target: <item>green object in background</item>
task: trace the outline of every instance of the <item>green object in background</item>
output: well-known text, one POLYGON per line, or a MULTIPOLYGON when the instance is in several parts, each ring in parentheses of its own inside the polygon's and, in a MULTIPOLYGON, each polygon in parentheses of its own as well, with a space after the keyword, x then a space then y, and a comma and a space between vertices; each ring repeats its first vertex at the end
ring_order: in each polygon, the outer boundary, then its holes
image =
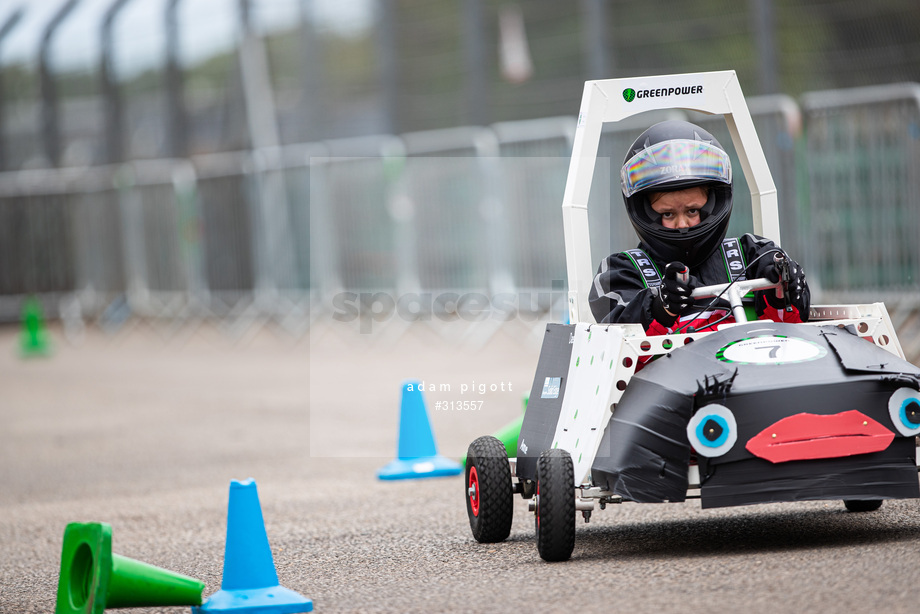
MULTIPOLYGON (((504 445, 509 458, 515 458, 517 455, 518 441, 524 417, 523 412, 520 417, 509 423, 493 434, 493 436, 500 440, 504 445)), ((523 396, 523 410, 525 413, 529 399, 529 395, 523 396)), ((466 455, 461 460, 461 465, 465 466, 466 462, 466 455)))
POLYGON ((110 525, 103 523, 71 523, 65 528, 55 614, 100 614, 107 608, 159 606, 189 606, 201 604, 205 583, 195 579, 112 553, 111 548, 112 530, 110 525))
POLYGON ((41 305, 37 299, 31 297, 24 302, 22 310, 22 329, 20 335, 20 353, 23 357, 46 356, 50 354, 50 344, 44 322, 41 305))
POLYGON ((503 443, 510 459, 517 456, 518 442, 523 420, 523 414, 522 416, 501 428, 501 429, 493 434, 498 439, 503 443))

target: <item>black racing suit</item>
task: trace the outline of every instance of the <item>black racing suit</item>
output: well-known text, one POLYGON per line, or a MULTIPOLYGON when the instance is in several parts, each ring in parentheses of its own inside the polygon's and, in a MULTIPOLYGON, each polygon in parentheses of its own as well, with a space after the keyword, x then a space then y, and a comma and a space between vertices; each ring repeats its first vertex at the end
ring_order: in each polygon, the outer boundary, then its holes
MULTIPOLYGON (((652 302, 658 292, 658 288, 648 288, 632 260, 624 253, 614 253, 606 258, 600 265, 589 294, 589 303, 596 320, 600 323, 640 323, 650 335, 665 334, 679 328, 690 327, 697 331, 705 330, 707 325, 721 319, 727 312, 723 309, 712 310, 681 317, 671 322, 661 322, 655 319, 652 313, 652 302)), ((749 266, 746 277, 752 279, 773 261, 773 252, 778 249, 771 240, 745 233, 739 240, 745 266, 749 266), (761 255, 761 259, 753 263, 761 255)), ((720 249, 716 249, 704 262, 690 270, 691 283, 695 287, 725 283, 729 281, 725 260, 720 249)), ((771 289, 755 293, 755 309, 759 318, 777 321, 802 322, 807 318, 810 295, 806 285, 800 304, 793 307, 793 311, 788 313, 770 306, 764 298, 764 292, 775 292, 771 289)), ((663 272, 667 263, 656 259, 647 246, 640 242, 639 246, 655 263, 659 272, 663 272)), ((713 299, 699 299, 697 303, 701 310, 713 299)), ((734 318, 730 317, 721 322, 733 322, 734 318)))

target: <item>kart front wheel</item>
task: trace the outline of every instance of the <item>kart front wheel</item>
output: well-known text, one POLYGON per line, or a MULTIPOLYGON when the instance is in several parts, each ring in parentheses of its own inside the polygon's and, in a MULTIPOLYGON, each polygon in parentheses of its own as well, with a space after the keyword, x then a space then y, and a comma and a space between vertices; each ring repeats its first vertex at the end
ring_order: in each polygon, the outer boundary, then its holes
POLYGON ((845 507, 850 512, 869 512, 878 510, 882 505, 882 500, 844 500, 845 507))
POLYGON ((493 436, 483 436, 473 441, 468 448, 465 477, 466 493, 466 506, 473 536, 479 543, 492 543, 504 541, 510 534, 513 517, 513 488, 509 462, 504 444, 493 436))
POLYGON ((550 449, 541 453, 537 463, 537 485, 535 519, 537 546, 541 558, 549 562, 569 560, 574 549, 576 516, 574 490, 574 472, 572 459, 568 452, 558 449, 550 449))

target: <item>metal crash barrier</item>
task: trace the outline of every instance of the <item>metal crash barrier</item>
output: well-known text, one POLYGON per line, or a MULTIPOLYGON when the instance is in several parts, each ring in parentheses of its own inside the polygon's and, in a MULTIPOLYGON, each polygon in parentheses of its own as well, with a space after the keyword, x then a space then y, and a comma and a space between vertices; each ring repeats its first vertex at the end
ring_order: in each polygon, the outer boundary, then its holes
POLYGON ((888 86, 808 93, 802 98, 806 124, 804 163, 808 171, 808 223, 814 239, 813 268, 824 289, 837 293, 863 292, 895 299, 911 294, 919 300, 917 279, 920 251, 917 238, 920 222, 920 84, 896 84, 888 86))
MULTIPOLYGON (((74 312, 87 321, 115 322, 130 315, 167 320, 203 318, 277 322, 298 335, 327 313, 336 293, 351 292, 507 294, 550 297, 549 302, 533 299, 528 309, 553 318, 551 297, 564 292, 565 268, 560 206, 575 127, 572 116, 406 134, 366 137, 99 167, 0 172, 0 319, 16 320, 24 296, 38 295, 50 317, 74 312)), ((920 296, 920 243, 920 84, 805 94, 801 109, 787 96, 752 97, 748 102, 778 189, 784 245, 806 266, 817 300, 838 303, 887 300, 896 325, 910 322, 920 296)), ((621 203, 617 177, 627 146, 652 122, 676 116, 673 111, 609 128, 602 134, 590 210, 595 261, 637 242, 621 203)), ((730 234, 750 228, 749 196, 741 173, 736 171, 735 208, 730 234)), ((676 115, 702 124, 725 144, 731 142, 718 117, 676 115)))

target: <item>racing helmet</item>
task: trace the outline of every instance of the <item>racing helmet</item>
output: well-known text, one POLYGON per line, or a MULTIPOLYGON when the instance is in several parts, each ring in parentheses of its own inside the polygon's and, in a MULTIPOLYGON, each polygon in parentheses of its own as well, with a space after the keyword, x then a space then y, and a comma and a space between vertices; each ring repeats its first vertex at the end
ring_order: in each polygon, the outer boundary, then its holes
POLYGON ((716 139, 706 130, 686 121, 671 120, 658 123, 650 127, 637 138, 628 151, 621 172, 621 184, 627 213, 637 234, 653 257, 664 262, 679 261, 691 267, 701 264, 717 249, 726 234, 732 207, 732 174, 729 156, 716 139), (678 190, 702 185, 708 188, 708 199, 700 212, 700 222, 694 227, 682 229, 667 229, 662 224, 660 215, 652 209, 649 198, 652 193, 678 190))

